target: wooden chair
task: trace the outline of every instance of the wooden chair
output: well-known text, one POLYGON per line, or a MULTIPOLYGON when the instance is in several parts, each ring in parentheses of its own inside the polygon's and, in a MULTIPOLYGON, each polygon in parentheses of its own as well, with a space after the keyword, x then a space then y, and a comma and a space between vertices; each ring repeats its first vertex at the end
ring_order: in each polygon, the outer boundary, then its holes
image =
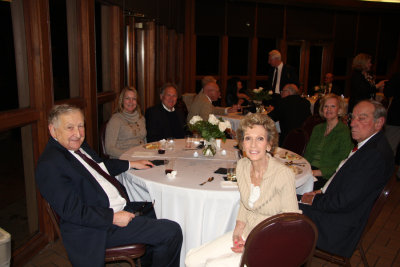
POLYGON ((304 129, 300 128, 296 128, 289 132, 288 134, 285 138, 282 144, 282 148, 284 148, 296 153, 302 156, 304 153, 309 139, 308 135, 304 129))
MULTIPOLYGON (((115 247, 107 248, 105 252, 105 262, 123 261, 127 261, 132 267, 136 267, 134 259, 137 259, 137 263, 138 267, 142 266, 140 262, 140 257, 145 254, 145 244, 131 244, 129 245, 119 246, 115 247)), ((60 217, 58 215, 52 208, 49 203, 45 200, 45 205, 53 225, 55 229, 56 233, 62 242, 62 238, 59 226, 60 217)))
POLYGON ((312 221, 304 215, 296 213, 283 213, 271 217, 258 224, 250 233, 246 241, 244 251, 242 257, 240 266, 255 267, 274 266, 287 267, 300 266, 304 264, 310 266, 318 236, 318 232, 316 227, 312 221))
POLYGON ((108 159, 109 157, 109 156, 106 151, 105 146, 105 134, 108 121, 106 121, 101 125, 99 135, 100 133, 100 157, 103 158, 108 159))
POLYGON ((317 125, 323 122, 324 120, 318 113, 310 116, 305 120, 302 126, 302 127, 307 133, 310 139, 312 132, 313 128, 317 125))
MULTIPOLYGON (((359 250, 364 266, 369 267, 368 262, 362 244, 363 239, 368 232, 371 228, 379 215, 388 199, 390 193, 393 189, 396 182, 396 171, 394 173, 388 182, 375 202, 372 208, 366 225, 356 248, 359 250)), ((351 266, 350 262, 350 258, 348 258, 333 254, 322 250, 316 249, 314 256, 328 261, 342 266, 351 266)))

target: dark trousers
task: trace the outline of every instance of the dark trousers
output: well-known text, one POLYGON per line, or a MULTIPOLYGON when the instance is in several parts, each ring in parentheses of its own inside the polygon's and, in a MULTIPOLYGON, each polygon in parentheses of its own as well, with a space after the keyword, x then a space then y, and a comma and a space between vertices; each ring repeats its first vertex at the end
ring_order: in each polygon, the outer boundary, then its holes
POLYGON ((175 222, 164 219, 156 219, 156 217, 153 209, 146 208, 147 204, 151 206, 151 203, 136 202, 134 203, 130 203, 128 208, 126 210, 132 209, 132 211, 135 211, 143 209, 148 212, 140 216, 136 216, 126 227, 113 226, 108 233, 106 247, 112 247, 122 245, 137 243, 146 244, 146 253, 141 260, 143 266, 156 266, 165 267, 169 266, 174 267, 179 267, 181 247, 182 243, 182 232, 180 226, 175 222))

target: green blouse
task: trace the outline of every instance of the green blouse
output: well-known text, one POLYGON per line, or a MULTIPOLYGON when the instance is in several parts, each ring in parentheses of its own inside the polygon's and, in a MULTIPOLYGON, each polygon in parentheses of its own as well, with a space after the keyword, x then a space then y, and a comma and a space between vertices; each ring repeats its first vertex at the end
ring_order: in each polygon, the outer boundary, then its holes
POLYGON ((340 121, 338 123, 326 137, 324 135, 327 124, 326 122, 317 125, 314 128, 305 152, 304 157, 309 161, 311 165, 320 169, 322 173, 322 177, 325 179, 329 179, 336 169, 341 161, 347 157, 354 145, 352 141, 350 131, 348 127, 340 121))

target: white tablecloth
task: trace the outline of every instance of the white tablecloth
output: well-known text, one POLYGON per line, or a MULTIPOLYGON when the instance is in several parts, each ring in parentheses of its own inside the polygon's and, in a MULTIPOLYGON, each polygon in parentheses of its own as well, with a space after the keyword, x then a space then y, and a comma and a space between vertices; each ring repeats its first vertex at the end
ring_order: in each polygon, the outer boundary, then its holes
MULTIPOLYGON (((143 158, 157 159, 170 158, 175 158, 175 169, 178 173, 174 179, 166 178, 164 165, 145 170, 131 170, 119 176, 119 180, 127 189, 130 199, 136 201, 156 201, 154 206, 157 217, 169 219, 179 223, 183 232, 183 242, 181 256, 181 266, 184 266, 184 259, 187 252, 191 249, 199 246, 220 236, 225 233, 234 229, 239 205, 239 193, 237 187, 222 187, 223 175, 213 173, 219 168, 225 168, 237 160, 236 151, 233 147, 237 141, 229 140, 221 147, 229 152, 224 156, 219 153, 214 157, 208 158, 201 156, 197 158, 193 158, 193 150, 183 150, 185 140, 176 140, 175 151, 166 151, 165 155, 160 155, 155 151, 145 151, 145 147, 139 146, 135 147, 123 154, 120 158, 132 160, 143 158), (211 181, 202 186, 198 185, 212 175, 215 181, 211 181), (143 152, 150 152, 145 157, 143 152)), ((311 191, 313 182, 308 162, 302 174, 296 176, 296 185, 303 191, 311 191)), ((277 157, 284 161, 279 155, 284 155, 286 150, 278 150, 277 157)), ((294 161, 301 162, 307 162, 303 159, 294 161)))

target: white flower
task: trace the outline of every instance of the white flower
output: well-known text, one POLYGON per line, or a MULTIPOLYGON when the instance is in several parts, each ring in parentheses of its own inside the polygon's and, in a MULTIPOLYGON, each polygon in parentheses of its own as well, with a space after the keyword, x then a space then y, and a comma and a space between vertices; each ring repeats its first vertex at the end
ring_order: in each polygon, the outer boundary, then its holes
POLYGON ((202 121, 202 118, 201 117, 196 115, 197 116, 193 116, 189 122, 189 123, 193 125, 199 121, 202 121))
POLYGON ((177 171, 173 171, 170 173, 166 174, 167 178, 172 179, 174 179, 176 177, 177 173, 177 171))
POLYGON ((226 130, 227 126, 225 123, 226 122, 219 122, 218 127, 221 132, 224 132, 226 130))
POLYGON ((253 89, 254 94, 255 93, 258 93, 262 91, 264 88, 262 87, 257 88, 259 89, 253 89))
POLYGON ((231 123, 228 121, 221 121, 223 122, 219 122, 218 127, 221 132, 223 132, 227 129, 231 129, 231 123))
POLYGON ((220 121, 219 119, 212 114, 210 114, 209 117, 208 122, 212 124, 213 125, 218 125, 220 121))
POLYGON ((231 129, 232 129, 232 127, 230 121, 225 121, 226 128, 231 129))

